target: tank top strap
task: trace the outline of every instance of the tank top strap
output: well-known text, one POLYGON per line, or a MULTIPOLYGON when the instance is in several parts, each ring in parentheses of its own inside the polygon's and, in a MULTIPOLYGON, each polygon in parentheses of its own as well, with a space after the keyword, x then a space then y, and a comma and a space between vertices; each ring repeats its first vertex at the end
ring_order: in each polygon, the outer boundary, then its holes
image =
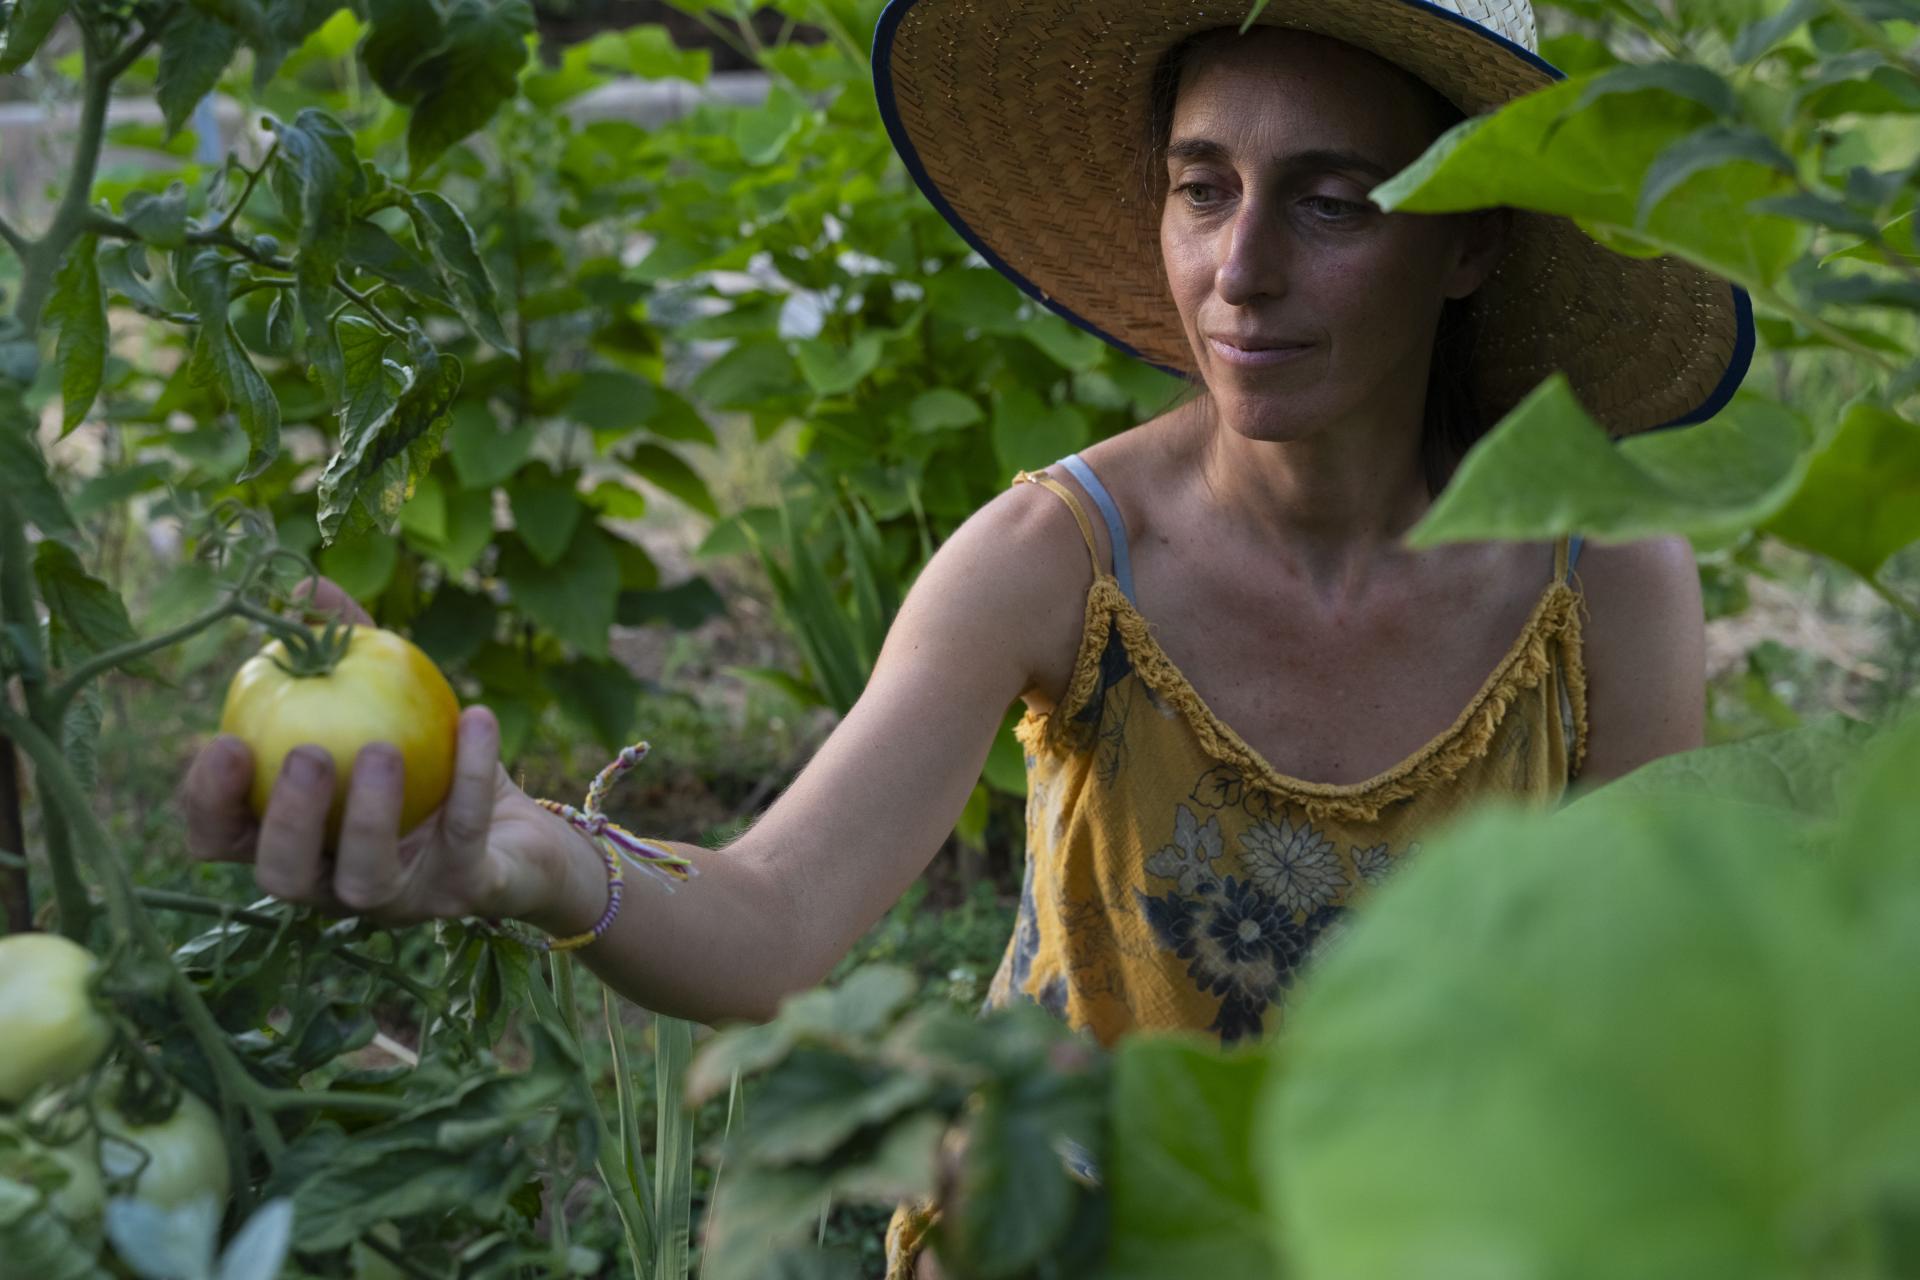
POLYGON ((1054 493, 1066 504, 1073 515, 1087 546, 1092 567, 1096 577, 1102 572, 1096 543, 1088 516, 1077 497, 1066 486, 1049 476, 1021 470, 1014 475, 1013 482, 1039 485, 1054 493))
POLYGON ((1117 506, 1105 486, 1079 454, 1075 452, 1059 462, 1093 498, 1107 526, 1113 553, 1114 573, 1123 593, 1130 602, 1134 601, 1134 589, 1126 531, 1117 506))
POLYGON ((1584 545, 1584 537, 1580 535, 1562 536, 1556 543, 1555 568, 1555 581, 1570 582, 1584 545))

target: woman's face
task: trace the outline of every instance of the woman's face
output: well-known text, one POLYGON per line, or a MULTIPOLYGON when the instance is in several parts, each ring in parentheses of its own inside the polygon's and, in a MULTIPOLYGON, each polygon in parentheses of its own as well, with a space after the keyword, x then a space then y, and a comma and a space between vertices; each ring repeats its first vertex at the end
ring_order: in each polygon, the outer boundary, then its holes
POLYGON ((1200 45, 1185 64, 1165 157, 1169 184, 1161 221, 1161 242, 1169 283, 1199 370, 1226 424, 1251 438, 1293 441, 1351 421, 1405 422, 1418 431, 1436 327, 1443 300, 1470 294, 1491 268, 1498 242, 1480 235, 1468 253, 1471 218, 1384 214, 1367 200, 1367 191, 1418 157, 1438 133, 1434 102, 1412 78, 1350 45, 1307 33, 1263 27, 1247 36, 1200 45))

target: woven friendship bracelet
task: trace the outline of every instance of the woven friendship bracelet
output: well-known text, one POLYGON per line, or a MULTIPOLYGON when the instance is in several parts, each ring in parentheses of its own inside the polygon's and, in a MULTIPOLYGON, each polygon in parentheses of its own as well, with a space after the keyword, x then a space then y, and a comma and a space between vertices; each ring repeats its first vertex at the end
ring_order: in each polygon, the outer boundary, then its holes
POLYGON ((559 816, 589 837, 602 857, 607 872, 609 899, 605 911, 589 931, 563 938, 542 940, 539 944, 544 951, 566 951, 585 946, 603 935, 618 915, 624 895, 623 861, 671 889, 674 883, 698 874, 692 863, 669 850, 641 838, 608 819, 601 806, 613 783, 647 757, 651 745, 641 742, 629 746, 595 776, 581 809, 556 801, 536 798, 537 805, 559 816))

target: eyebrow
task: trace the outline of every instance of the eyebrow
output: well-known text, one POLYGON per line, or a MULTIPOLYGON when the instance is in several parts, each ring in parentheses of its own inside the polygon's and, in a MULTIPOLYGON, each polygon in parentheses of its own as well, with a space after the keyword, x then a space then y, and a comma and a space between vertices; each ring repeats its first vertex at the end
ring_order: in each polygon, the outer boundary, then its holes
MULTIPOLYGON (((1275 157, 1276 163, 1284 170, 1300 172, 1324 172, 1345 170, 1367 173, 1383 181, 1393 176, 1393 171, 1360 152, 1333 148, 1315 148, 1275 157)), ((1224 161, 1229 157, 1228 149, 1218 142, 1203 138, 1182 138, 1171 143, 1167 150, 1167 160, 1224 161)))

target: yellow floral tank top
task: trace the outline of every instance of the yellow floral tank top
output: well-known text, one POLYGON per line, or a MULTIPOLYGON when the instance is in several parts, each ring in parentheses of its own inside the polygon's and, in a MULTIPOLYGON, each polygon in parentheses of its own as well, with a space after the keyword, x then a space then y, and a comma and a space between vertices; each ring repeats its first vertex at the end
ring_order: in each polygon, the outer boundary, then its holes
POLYGON ((1029 713, 1018 726, 1028 775, 1027 859, 1016 929, 990 989, 988 1005, 1029 998, 1107 1044, 1133 1028, 1208 1030, 1229 1044, 1271 1032, 1290 986, 1320 942, 1336 933, 1350 910, 1419 845, 1419 834, 1478 797, 1501 795, 1546 803, 1558 801, 1583 757, 1586 721, 1578 594, 1569 580, 1578 545, 1561 541, 1554 573, 1513 645, 1451 727, 1398 765, 1364 782, 1342 785, 1307 782, 1280 774, 1211 711, 1156 642, 1149 622, 1134 606, 1124 527, 1102 483, 1076 454, 1060 463, 1094 500, 1110 531, 1114 571, 1100 565, 1087 513, 1069 488, 1044 473, 1015 479, 1047 486, 1071 507, 1095 561, 1081 645, 1066 694, 1049 714, 1029 713))

